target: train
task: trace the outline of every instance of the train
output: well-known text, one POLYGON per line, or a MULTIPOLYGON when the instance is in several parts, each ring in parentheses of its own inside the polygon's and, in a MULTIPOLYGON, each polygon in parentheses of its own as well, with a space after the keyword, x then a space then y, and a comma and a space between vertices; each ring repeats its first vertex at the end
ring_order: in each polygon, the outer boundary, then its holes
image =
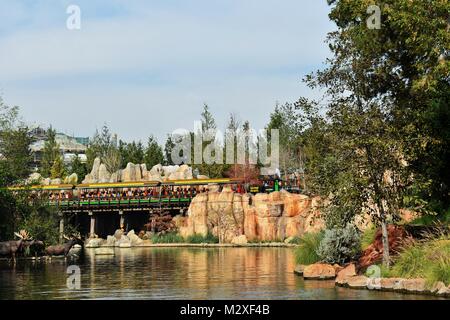
POLYGON ((48 198, 49 204, 60 207, 81 208, 97 207, 106 206, 110 207, 119 206, 149 206, 161 204, 189 204, 194 197, 199 193, 208 192, 210 188, 214 188, 219 191, 226 186, 230 187, 234 192, 241 193, 250 193, 254 194, 264 192, 268 193, 281 190, 282 180, 275 178, 266 178, 255 184, 246 183, 244 179, 238 178, 199 179, 183 180, 155 181, 122 182, 112 183, 69 184, 21 186, 9 187, 8 189, 13 192, 30 192, 32 196, 45 194, 48 198))

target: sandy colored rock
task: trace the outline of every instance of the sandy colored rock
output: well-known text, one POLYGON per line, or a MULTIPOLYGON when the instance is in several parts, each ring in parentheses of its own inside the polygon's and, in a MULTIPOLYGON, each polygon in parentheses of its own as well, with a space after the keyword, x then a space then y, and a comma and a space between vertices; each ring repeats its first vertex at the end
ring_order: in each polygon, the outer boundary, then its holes
POLYGON ((78 182, 78 175, 75 173, 70 174, 72 175, 67 176, 64 180, 64 184, 69 184, 76 185, 78 182))
POLYGON ((317 264, 312 264, 305 267, 303 273, 303 277, 306 279, 319 279, 323 280, 330 279, 334 279, 336 275, 335 270, 332 265, 319 263, 315 263, 317 264))
POLYGON ((244 245, 248 243, 247 239, 245 235, 239 235, 241 236, 237 236, 232 239, 231 243, 237 245, 244 245))
POLYGON ((62 179, 58 178, 54 179, 52 179, 50 183, 50 185, 57 185, 62 184, 62 179))
POLYGON ((305 267, 305 265, 299 264, 295 266, 294 272, 296 275, 303 276, 304 271, 305 267))
POLYGON ((356 272, 356 268, 354 264, 352 263, 337 272, 337 276, 335 281, 338 285, 342 285, 346 284, 349 278, 357 275, 356 272))
POLYGON ((403 289, 409 292, 418 293, 422 293, 426 291, 426 281, 427 280, 418 278, 419 279, 407 279, 403 280, 403 289))
POLYGON ((106 165, 104 164, 100 164, 98 174, 98 182, 101 183, 107 183, 110 181, 111 175, 108 171, 106 165))
POLYGON ((398 278, 381 278, 380 282, 382 290, 394 290, 394 288, 399 287, 402 280, 404 279, 398 278))
POLYGON ((361 275, 362 276, 356 276, 347 278, 347 286, 354 289, 361 289, 366 288, 369 281, 369 278, 366 277, 361 275))

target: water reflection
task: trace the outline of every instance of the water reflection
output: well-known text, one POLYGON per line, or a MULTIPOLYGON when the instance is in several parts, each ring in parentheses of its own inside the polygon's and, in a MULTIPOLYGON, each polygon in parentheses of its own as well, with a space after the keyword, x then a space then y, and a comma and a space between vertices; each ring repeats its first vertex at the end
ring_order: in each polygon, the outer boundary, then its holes
POLYGON ((427 296, 406 295, 339 288, 335 288, 333 281, 305 281, 292 273, 295 261, 292 248, 145 248, 121 249, 117 248, 114 255, 96 256, 93 250, 86 250, 85 256, 76 262, 81 268, 81 290, 69 290, 66 286, 66 267, 74 262, 54 259, 51 263, 22 261, 14 268, 0 261, 0 299, 7 299, 406 299, 423 299, 427 296))

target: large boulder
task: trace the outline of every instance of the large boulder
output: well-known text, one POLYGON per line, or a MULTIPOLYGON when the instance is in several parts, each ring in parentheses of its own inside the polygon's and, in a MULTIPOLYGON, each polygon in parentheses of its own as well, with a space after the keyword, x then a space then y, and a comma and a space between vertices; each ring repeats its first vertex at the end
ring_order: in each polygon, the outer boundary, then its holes
POLYGON ((50 183, 50 185, 58 185, 62 184, 62 179, 58 178, 54 179, 52 179, 50 183))
POLYGON ((163 166, 160 164, 156 164, 158 165, 153 166, 149 172, 150 175, 155 176, 160 176, 164 174, 163 166))
POLYGON ((34 172, 36 173, 32 173, 27 180, 27 183, 31 184, 34 183, 40 183, 38 184, 42 183, 43 178, 40 173, 34 172))
POLYGON ((69 184, 76 185, 78 182, 78 175, 76 173, 72 173, 72 174, 66 177, 64 181, 65 184, 69 184))
POLYGON ((337 276, 335 282, 339 285, 343 285, 347 283, 348 278, 358 275, 356 273, 356 269, 355 264, 351 263, 343 269, 337 273, 337 276))
POLYGON ((365 276, 360 276, 356 276, 348 278, 347 282, 347 286, 351 288, 358 289, 366 289, 370 279, 365 276))
POLYGON ((120 175, 121 171, 119 171, 121 170, 117 171, 111 174, 111 176, 109 182, 112 183, 116 183, 120 181, 121 177, 120 175))
POLYGON ((100 164, 98 174, 98 182, 101 183, 107 183, 110 181, 111 175, 108 171, 106 165, 104 164, 100 164))
POLYGON ((174 173, 178 170, 179 166, 177 165, 173 165, 175 166, 164 166, 162 167, 163 173, 163 174, 165 177, 169 177, 172 173, 174 173))
POLYGON ((133 229, 127 233, 127 236, 130 240, 131 245, 134 246, 142 245, 143 241, 143 240, 136 235, 133 229))
POLYGON ((303 277, 306 279, 319 279, 321 280, 334 279, 336 275, 335 270, 333 266, 328 264, 316 263, 317 264, 312 264, 305 267, 303 273, 303 277))
POLYGON ((87 248, 97 248, 101 246, 103 244, 104 240, 100 238, 92 238, 90 239, 89 239, 85 246, 87 248))
POLYGON ((237 236, 232 239, 231 243, 235 245, 244 245, 248 243, 247 239, 245 235, 239 235, 241 236, 237 236))
POLYGON ((126 248, 131 247, 131 241, 129 237, 124 235, 123 234, 119 240, 115 242, 115 246, 121 247, 122 248, 126 248))
POLYGON ((99 171, 101 163, 101 159, 98 157, 94 159, 92 170, 91 169, 90 175, 93 181, 96 182, 99 180, 99 171))
POLYGON ((138 164, 136 165, 132 163, 128 163, 125 169, 123 169, 121 173, 121 177, 123 182, 128 182, 141 181, 142 179, 141 166, 138 164))
POLYGON ((114 234, 114 236, 116 240, 120 240, 121 238, 124 234, 123 230, 119 229, 117 229, 114 234))

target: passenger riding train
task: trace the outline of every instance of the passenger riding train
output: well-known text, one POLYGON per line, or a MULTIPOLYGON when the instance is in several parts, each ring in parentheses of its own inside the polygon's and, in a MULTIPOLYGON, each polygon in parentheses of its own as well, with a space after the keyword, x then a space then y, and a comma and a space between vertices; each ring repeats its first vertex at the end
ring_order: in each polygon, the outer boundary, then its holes
POLYGON ((123 205, 134 206, 149 206, 161 203, 164 204, 189 203, 197 194, 207 192, 212 188, 221 190, 226 186, 231 188, 234 192, 241 193, 249 192, 254 194, 262 192, 268 193, 281 190, 283 182, 276 178, 265 178, 254 184, 244 183, 244 179, 238 178, 221 178, 217 179, 195 179, 189 180, 153 181, 80 184, 76 185, 66 184, 44 186, 40 185, 25 187, 21 186, 15 187, 10 187, 9 190, 16 192, 26 191, 30 192, 32 197, 38 195, 45 194, 52 205, 84 208, 94 206, 119 206, 123 205))

